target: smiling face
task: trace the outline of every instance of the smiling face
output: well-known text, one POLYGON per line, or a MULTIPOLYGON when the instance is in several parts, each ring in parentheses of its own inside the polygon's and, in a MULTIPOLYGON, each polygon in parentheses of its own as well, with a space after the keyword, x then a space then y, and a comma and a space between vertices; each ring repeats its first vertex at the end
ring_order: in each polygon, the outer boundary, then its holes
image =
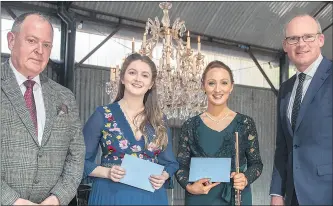
POLYGON ((307 68, 317 59, 321 52, 321 48, 324 44, 324 34, 316 34, 320 32, 317 23, 312 17, 308 16, 298 16, 293 19, 287 24, 286 29, 286 37, 299 37, 304 36, 315 35, 314 41, 310 42, 305 42, 301 37, 298 43, 292 45, 288 44, 286 40, 284 40, 283 45, 283 50, 287 53, 289 58, 295 65, 300 72, 303 72, 307 68))
POLYGON ((14 66, 20 73, 27 77, 31 77, 32 78, 40 74, 45 68, 49 60, 50 55, 52 46, 53 37, 53 33, 52 28, 49 22, 37 15, 30 15, 25 18, 20 27, 19 31, 15 32, 10 32, 7 34, 8 46, 11 51, 11 59, 14 66))
POLYGON ((208 103, 217 106, 224 105, 226 104, 230 94, 233 89, 233 85, 230 74, 229 73, 226 69, 218 67, 215 67, 208 70, 203 81, 203 88, 206 93, 208 101, 208 103))
POLYGON ((131 62, 126 69, 123 79, 121 81, 125 88, 124 93, 125 93, 136 96, 144 96, 148 90, 152 88, 153 84, 152 77, 152 73, 151 69, 148 64, 140 60, 136 60, 132 62, 131 62))

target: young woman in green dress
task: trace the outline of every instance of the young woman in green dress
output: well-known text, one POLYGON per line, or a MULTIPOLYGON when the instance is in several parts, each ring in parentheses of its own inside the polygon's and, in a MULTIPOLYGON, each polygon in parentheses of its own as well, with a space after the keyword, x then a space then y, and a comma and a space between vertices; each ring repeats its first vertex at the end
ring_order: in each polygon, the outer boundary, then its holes
POLYGON ((178 149, 177 159, 179 163, 179 169, 176 174, 177 181, 185 190, 185 205, 235 205, 235 189, 241 190, 241 205, 252 205, 252 198, 250 185, 261 175, 263 165, 260 156, 258 138, 255 124, 252 118, 231 110, 227 104, 228 99, 233 90, 234 79, 230 67, 219 61, 213 61, 207 65, 202 77, 202 87, 208 99, 208 107, 206 111, 189 119, 182 125, 178 149), (189 174, 189 169, 191 157, 205 157, 232 158, 230 176, 231 180, 230 183, 212 183, 207 179, 201 179, 194 183, 188 182, 189 174), (235 132, 238 132, 239 146, 239 156, 240 174, 235 174, 235 132))

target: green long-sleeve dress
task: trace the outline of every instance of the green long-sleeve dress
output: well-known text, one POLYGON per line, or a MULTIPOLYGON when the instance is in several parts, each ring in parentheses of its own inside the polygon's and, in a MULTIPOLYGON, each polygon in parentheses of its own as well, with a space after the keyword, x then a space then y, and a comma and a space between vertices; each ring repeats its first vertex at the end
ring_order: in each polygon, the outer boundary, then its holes
POLYGON ((241 171, 247 177, 248 185, 242 192, 242 205, 252 205, 252 198, 250 184, 254 182, 261 174, 263 166, 260 155, 259 146, 255 124, 252 118, 243 114, 237 113, 235 117, 229 125, 223 130, 219 132, 210 128, 204 123, 199 115, 191 118, 184 123, 181 129, 177 158, 180 166, 176 174, 177 181, 185 190, 185 205, 234 205, 234 190, 232 184, 232 179, 230 183, 222 183, 211 189, 207 195, 192 195, 186 191, 186 186, 188 183, 190 161, 191 157, 227 157, 232 158, 231 167, 231 172, 235 171, 235 132, 237 131, 239 135, 239 158, 241 171))

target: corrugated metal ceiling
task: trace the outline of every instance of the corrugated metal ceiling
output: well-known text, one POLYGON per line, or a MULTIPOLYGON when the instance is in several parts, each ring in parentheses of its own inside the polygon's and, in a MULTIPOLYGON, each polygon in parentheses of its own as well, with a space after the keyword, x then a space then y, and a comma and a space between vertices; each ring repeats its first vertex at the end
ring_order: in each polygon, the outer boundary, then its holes
MULTIPOLYGON (((274 49, 281 49, 281 41, 283 38, 283 27, 288 20, 293 16, 297 14, 308 14, 313 15, 320 11, 317 17, 323 29, 332 23, 332 3, 319 1, 305 2, 296 1, 292 2, 184 2, 178 1, 172 3, 172 7, 169 12, 171 23, 178 17, 185 21, 187 29, 193 32, 224 39, 232 40, 274 49), (325 5, 327 5, 323 10, 319 11, 325 5)), ((154 19, 156 16, 161 20, 163 13, 159 6, 160 2, 154 1, 148 2, 92 1, 73 1, 71 7, 106 13, 112 15, 132 19, 143 22, 146 22, 148 18, 154 19)), ((325 33, 326 41, 322 52, 328 57, 333 59, 332 50, 332 28, 329 28, 325 33)), ((52 8, 57 7, 54 1, 51 6, 48 2, 25 2, 38 6, 52 8)), ((104 17, 100 19, 108 19, 111 17, 104 17)), ((75 12, 79 13, 76 8, 75 12)))
MULTIPOLYGON (((253 44, 271 48, 280 48, 282 36, 283 26, 288 19, 293 15, 303 13, 307 13, 312 14, 326 3, 324 2, 173 2, 169 14, 171 21, 178 17, 185 20, 187 28, 191 31, 217 37, 239 41, 245 41, 253 44)), ((159 20, 163 15, 162 10, 158 7, 159 2, 87 2, 73 2, 74 5, 115 15, 145 21, 149 18, 159 17, 159 20)), ((332 5, 329 5, 318 16, 323 28, 332 22, 332 5)))
MULTIPOLYGON (((185 21, 187 29, 194 32, 216 37, 238 41, 270 48, 281 49, 281 41, 283 37, 283 26, 293 15, 307 13, 313 15, 322 7, 327 3, 325 2, 172 2, 172 7, 169 12, 171 23, 178 17, 185 21)), ((81 2, 76 1, 73 5, 84 8, 103 12, 118 16, 145 21, 149 18, 153 19, 156 15, 160 20, 163 15, 162 11, 159 7, 159 2, 89 2, 91 1, 81 2)), ((317 17, 323 28, 332 23, 332 4, 329 4, 325 9, 321 11, 317 17)), ((327 42, 332 42, 332 32, 330 35, 328 30, 326 36, 327 42)), ((327 53, 332 59, 332 49, 327 53)))

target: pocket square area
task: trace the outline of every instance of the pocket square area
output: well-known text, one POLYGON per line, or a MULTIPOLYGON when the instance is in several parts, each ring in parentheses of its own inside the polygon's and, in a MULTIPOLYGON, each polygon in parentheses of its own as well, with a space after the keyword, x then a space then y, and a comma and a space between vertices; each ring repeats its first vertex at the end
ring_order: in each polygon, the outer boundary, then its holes
POLYGON ((68 109, 67 105, 63 104, 62 104, 58 106, 57 109, 57 114, 60 115, 64 114, 68 114, 68 109))
POLYGON ((59 111, 58 114, 59 115, 61 115, 66 114, 62 111, 59 111))

